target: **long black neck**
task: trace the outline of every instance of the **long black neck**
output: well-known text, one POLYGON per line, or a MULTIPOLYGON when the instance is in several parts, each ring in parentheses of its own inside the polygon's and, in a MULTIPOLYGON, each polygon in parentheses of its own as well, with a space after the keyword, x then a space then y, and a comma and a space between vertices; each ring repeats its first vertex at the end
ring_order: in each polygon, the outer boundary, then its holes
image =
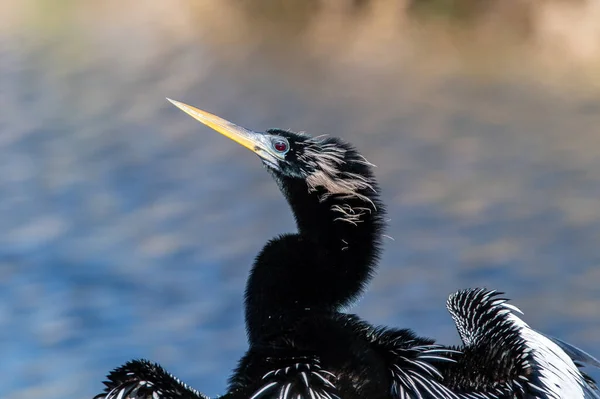
POLYGON ((353 196, 336 194, 328 195, 323 187, 310 190, 305 180, 280 176, 275 176, 294 213, 299 233, 280 236, 267 243, 255 261, 246 287, 246 324, 251 344, 271 332, 279 331, 307 312, 333 312, 348 304, 359 295, 371 276, 378 258, 380 242, 382 235, 384 210, 378 200, 377 187, 367 166, 361 165, 362 172, 369 181, 371 188, 362 189, 353 196))

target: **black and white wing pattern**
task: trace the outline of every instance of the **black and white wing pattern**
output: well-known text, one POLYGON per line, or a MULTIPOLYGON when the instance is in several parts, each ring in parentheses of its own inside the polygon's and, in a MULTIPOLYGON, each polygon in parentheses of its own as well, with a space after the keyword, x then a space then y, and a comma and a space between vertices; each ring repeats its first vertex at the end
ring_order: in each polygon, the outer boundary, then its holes
POLYGON ((249 382, 244 389, 236 389, 234 381, 232 392, 248 391, 246 387, 253 386, 252 392, 247 399, 341 399, 335 384, 336 376, 332 373, 322 368, 318 359, 310 356, 297 356, 295 357, 284 357, 280 358, 270 357, 258 360, 262 364, 260 368, 264 369, 263 365, 268 364, 269 369, 260 379, 259 385, 249 382))
POLYGON ((479 288, 459 291, 448 298, 447 307, 453 318, 460 336, 464 344, 463 355, 456 357, 460 366, 448 371, 447 380, 460 386, 462 390, 468 391, 471 387, 482 396, 459 396, 464 397, 484 398, 491 397, 555 399, 599 399, 600 394, 593 380, 579 369, 582 363, 598 366, 600 362, 581 350, 559 340, 547 337, 528 326, 516 313, 522 313, 519 309, 509 303, 499 292, 479 288), (487 392, 491 396, 483 396, 487 392))
POLYGON ((449 398, 459 399, 459 397, 443 384, 443 377, 437 367, 441 364, 455 361, 450 356, 461 352, 434 344, 432 340, 416 336, 410 329, 395 329, 377 328, 372 333, 372 344, 378 353, 383 355, 392 378, 391 397, 395 399, 417 399, 428 398, 445 399, 449 398))
POLYGON ((144 360, 132 360, 111 372, 104 383, 106 387, 105 392, 94 397, 94 399, 210 399, 181 381, 163 369, 160 365, 144 360))

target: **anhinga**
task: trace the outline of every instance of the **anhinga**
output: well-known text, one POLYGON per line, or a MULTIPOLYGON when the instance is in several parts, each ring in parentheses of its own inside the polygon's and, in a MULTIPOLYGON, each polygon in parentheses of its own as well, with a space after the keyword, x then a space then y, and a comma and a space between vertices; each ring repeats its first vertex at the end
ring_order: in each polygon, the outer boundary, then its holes
MULTIPOLYGON (((455 398, 600 398, 594 382, 579 370, 580 363, 600 365, 596 360, 579 349, 537 333, 512 312, 515 308, 491 291, 479 290, 460 291, 449 298, 448 305, 463 341, 460 348, 437 346, 432 339, 418 337, 409 330, 375 327, 341 310, 360 294, 372 275, 377 261, 384 224, 384 212, 369 162, 350 145, 337 138, 322 136, 318 137, 277 129, 255 132, 188 105, 170 100, 175 105, 199 121, 256 153, 278 184, 294 213, 299 232, 280 236, 268 242, 256 258, 246 287, 245 310, 249 347, 230 380, 228 392, 223 398, 266 399, 455 398)), ((105 399, 148 398, 205 398, 202 394, 188 387, 156 365, 145 361, 132 361, 112 372, 104 394, 97 396, 105 399)))

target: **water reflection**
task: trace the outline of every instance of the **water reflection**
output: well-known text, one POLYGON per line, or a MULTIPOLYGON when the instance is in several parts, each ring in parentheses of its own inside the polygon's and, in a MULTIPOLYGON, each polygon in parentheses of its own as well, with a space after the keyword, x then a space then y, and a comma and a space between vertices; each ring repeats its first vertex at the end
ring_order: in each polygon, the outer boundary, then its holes
MULTIPOLYGON (((10 377, 0 383, 2 397, 88 397, 99 389, 103 373, 127 359, 141 356, 157 360, 188 382, 210 394, 222 392, 228 373, 246 347, 241 308, 243 287, 250 262, 268 237, 293 229, 293 220, 274 184, 252 155, 185 117, 163 99, 168 96, 194 104, 252 128, 280 127, 344 136, 374 162, 391 218, 388 241, 378 278, 354 310, 373 322, 408 326, 448 343, 458 340, 444 308, 445 296, 459 288, 485 285, 505 291, 523 309, 530 324, 598 354, 600 326, 599 262, 600 195, 600 97, 594 87, 595 43, 584 34, 585 19, 577 26, 575 39, 566 37, 551 5, 524 21, 510 19, 510 11, 470 16, 425 18, 422 12, 397 1, 308 2, 286 8, 283 2, 205 2, 173 1, 78 3, 8 2, 0 22, 0 126, 1 199, 0 204, 0 331, 1 371, 10 377), (488 14, 512 24, 506 35, 493 34, 502 25, 488 14), (579 44, 564 51, 555 44, 579 44)), ((574 7, 564 19, 578 13, 574 7)))

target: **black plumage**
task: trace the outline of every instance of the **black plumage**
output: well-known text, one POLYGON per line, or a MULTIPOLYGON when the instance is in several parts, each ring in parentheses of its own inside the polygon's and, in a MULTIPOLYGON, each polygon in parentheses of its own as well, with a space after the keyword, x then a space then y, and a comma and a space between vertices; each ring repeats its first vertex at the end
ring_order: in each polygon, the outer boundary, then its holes
POLYGON ((454 320, 463 344, 459 349, 461 353, 452 357, 457 361, 446 366, 442 371, 446 385, 456 392, 487 392, 501 398, 600 398, 600 393, 594 381, 580 369, 585 364, 600 368, 600 363, 590 355, 571 345, 543 334, 529 327, 518 315, 522 311, 509 303, 500 292, 480 288, 459 291, 448 298, 447 307, 454 320))
MULTIPOLYGON (((549 357, 558 350, 570 373, 564 380, 596 393, 588 377, 581 374, 569 356, 553 341, 533 340, 523 335, 532 330, 519 324, 520 318, 504 319, 513 308, 490 299, 493 295, 481 290, 479 296, 470 291, 459 292, 450 298, 449 307, 465 345, 460 348, 443 347, 426 338, 417 337, 410 330, 375 327, 341 310, 360 294, 371 277, 377 262, 384 225, 384 211, 370 164, 350 145, 336 138, 317 137, 276 129, 261 133, 248 130, 208 113, 178 102, 173 103, 195 118, 256 153, 277 182, 295 216, 298 232, 280 236, 268 242, 255 260, 246 288, 245 309, 249 348, 230 380, 227 398, 265 399, 318 398, 505 398, 550 397, 557 384, 551 382, 539 387, 539 377, 547 366, 541 354, 537 358, 530 353, 546 353, 549 357), (529 391, 539 388, 538 397, 529 391)), ((152 391, 139 384, 150 382, 146 375, 135 378, 141 369, 163 370, 149 363, 133 362, 108 379, 105 399, 141 398, 202 397, 196 391, 176 390, 179 396, 166 394, 167 388, 152 391)), ((162 379, 161 384, 171 382, 181 389, 181 384, 170 376, 162 379)))
POLYGON ((104 383, 106 387, 105 392, 95 396, 94 399, 138 398, 141 399, 160 399, 164 398, 177 399, 208 399, 206 396, 200 393, 169 373, 159 365, 143 359, 130 361, 109 373, 107 379, 104 383))

